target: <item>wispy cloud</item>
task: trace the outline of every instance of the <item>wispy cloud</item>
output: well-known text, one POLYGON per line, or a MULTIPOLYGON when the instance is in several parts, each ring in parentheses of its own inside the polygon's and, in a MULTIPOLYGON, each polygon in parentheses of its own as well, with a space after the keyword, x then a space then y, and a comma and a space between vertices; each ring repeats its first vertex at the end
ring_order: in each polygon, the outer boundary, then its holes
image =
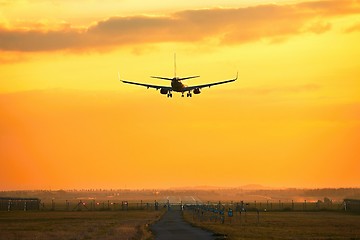
POLYGON ((266 5, 229 9, 218 8, 214 9, 192 10, 178 12, 165 16, 146 16, 112 17, 98 22, 84 29, 78 29, 68 25, 62 29, 45 30, 34 27, 28 30, 0 28, 0 49, 7 51, 41 51, 93 49, 110 48, 132 44, 171 42, 200 42, 209 39, 215 39, 221 44, 239 44, 256 41, 263 39, 268 39, 272 42, 276 42, 280 39, 287 39, 294 35, 310 32, 319 34, 331 30, 330 17, 341 16, 360 13, 360 2, 356 0, 330 0, 328 1, 317 1, 286 5, 266 5))
POLYGON ((7 52, 5 51, 1 51, 0 49, 0 64, 7 64, 18 63, 22 61, 26 61, 27 59, 27 57, 22 54, 7 54, 7 52))
POLYGON ((355 31, 360 31, 360 23, 358 23, 354 25, 348 28, 347 28, 345 32, 348 33, 357 32, 355 31))

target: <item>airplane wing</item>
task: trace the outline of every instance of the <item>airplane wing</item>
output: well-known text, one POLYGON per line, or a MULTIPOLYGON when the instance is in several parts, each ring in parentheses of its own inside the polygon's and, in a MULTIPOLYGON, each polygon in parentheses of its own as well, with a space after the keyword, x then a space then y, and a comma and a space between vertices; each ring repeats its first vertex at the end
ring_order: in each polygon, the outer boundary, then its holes
POLYGON ((167 86, 162 86, 147 84, 135 82, 133 82, 125 80, 121 80, 120 78, 120 74, 118 73, 119 80, 124 83, 129 84, 141 86, 149 88, 153 88, 157 90, 160 89, 165 89, 169 91, 173 90, 172 89, 171 87, 167 86))
POLYGON ((134 82, 123 80, 119 80, 124 83, 136 85, 143 86, 149 88, 153 88, 157 90, 160 89, 165 89, 172 90, 172 88, 168 86, 162 86, 147 84, 134 82))
POLYGON ((236 81, 238 77, 238 73, 236 77, 236 78, 228 80, 212 83, 204 84, 203 85, 189 86, 184 89, 184 91, 189 91, 193 90, 197 88, 199 89, 207 87, 211 88, 209 87, 213 86, 223 84, 236 81))

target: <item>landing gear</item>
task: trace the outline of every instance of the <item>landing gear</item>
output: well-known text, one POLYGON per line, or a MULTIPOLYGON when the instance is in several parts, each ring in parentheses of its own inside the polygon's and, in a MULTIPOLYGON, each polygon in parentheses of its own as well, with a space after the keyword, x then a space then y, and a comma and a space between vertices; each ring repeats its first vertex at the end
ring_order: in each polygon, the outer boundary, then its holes
MULTIPOLYGON (((190 91, 187 93, 186 94, 187 97, 192 97, 192 93, 190 91)), ((183 91, 181 97, 184 97, 184 93, 183 91)))
POLYGON ((168 99, 169 97, 172 98, 172 93, 170 91, 167 95, 168 99))

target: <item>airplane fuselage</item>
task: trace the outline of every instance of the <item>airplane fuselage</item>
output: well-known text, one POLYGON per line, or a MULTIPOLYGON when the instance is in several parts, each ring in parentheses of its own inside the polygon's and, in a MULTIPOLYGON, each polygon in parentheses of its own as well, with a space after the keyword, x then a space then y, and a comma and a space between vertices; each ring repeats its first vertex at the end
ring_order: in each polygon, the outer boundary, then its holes
POLYGON ((178 78, 173 78, 173 80, 171 82, 171 86, 173 91, 178 92, 184 92, 184 88, 186 88, 186 84, 185 86, 178 78))

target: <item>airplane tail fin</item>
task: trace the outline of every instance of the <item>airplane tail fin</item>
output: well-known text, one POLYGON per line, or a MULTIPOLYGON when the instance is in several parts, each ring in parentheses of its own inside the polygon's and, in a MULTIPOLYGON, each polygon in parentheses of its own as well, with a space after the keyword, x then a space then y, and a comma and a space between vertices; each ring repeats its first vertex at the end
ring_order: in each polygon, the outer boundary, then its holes
POLYGON ((176 75, 176 53, 174 53, 174 78, 178 77, 176 75))

